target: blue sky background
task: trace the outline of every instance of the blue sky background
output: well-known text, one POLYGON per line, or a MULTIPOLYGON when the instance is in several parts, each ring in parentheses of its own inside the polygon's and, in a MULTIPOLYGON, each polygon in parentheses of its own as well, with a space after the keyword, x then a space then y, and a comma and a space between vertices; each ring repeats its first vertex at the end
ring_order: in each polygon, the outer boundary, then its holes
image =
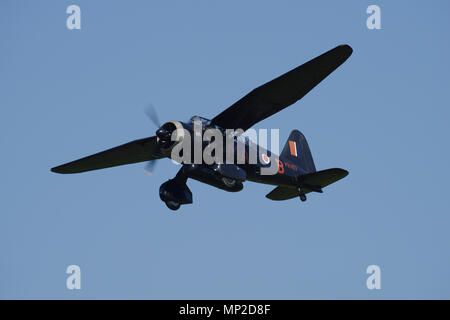
POLYGON ((450 43, 448 39, 450 5, 448 1, 159 1, 20 1, 4 0, 0 2, 0 107, 1 193, 0 210, 0 298, 195 298, 262 298, 266 299, 339 298, 383 299, 400 298, 450 298, 450 211, 448 191, 450 153, 448 148, 449 128, 450 43), (160 161, 153 177, 143 174, 144 163, 75 175, 57 175, 48 170, 54 166, 138 138, 154 135, 155 128, 142 111, 150 101, 157 107, 161 121, 187 118, 194 114, 213 117, 255 87, 342 43, 349 43, 355 51, 348 61, 297 104, 260 123, 257 128, 280 128, 280 139, 283 143, 294 127, 307 136, 318 169, 341 167, 351 171, 347 178, 325 189, 325 194, 312 194, 305 204, 296 199, 275 203, 264 197, 273 187, 246 182, 244 192, 233 194, 189 180, 195 202, 172 215, 158 196, 159 185, 175 175, 178 168, 169 161, 160 161), (67 265, 78 264, 82 271, 82 290, 68 291, 65 286, 67 265), (67 30, 65 9, 73 3, 82 7, 82 30, 67 30), (366 289, 366 267, 374 263, 382 267, 382 290, 366 289), (366 29, 366 7, 378 3, 382 12, 382 31, 366 29))

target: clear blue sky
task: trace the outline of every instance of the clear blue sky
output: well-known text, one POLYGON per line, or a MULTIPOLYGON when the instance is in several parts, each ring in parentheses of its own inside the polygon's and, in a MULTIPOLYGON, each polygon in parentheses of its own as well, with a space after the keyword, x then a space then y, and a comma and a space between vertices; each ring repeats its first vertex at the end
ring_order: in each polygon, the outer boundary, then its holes
POLYGON ((132 1, 20 1, 4 0, 0 2, 0 107, 1 193, 0 210, 0 298, 289 298, 386 298, 450 298, 450 277, 449 130, 450 6, 448 1, 132 1), (266 128, 280 128, 280 140, 284 141, 294 127, 307 136, 318 169, 341 167, 350 171, 349 177, 325 189, 325 194, 311 194, 305 204, 296 199, 275 203, 264 197, 273 187, 246 182, 242 193, 228 193, 194 181, 189 182, 195 202, 172 215, 158 196, 159 185, 175 175, 178 168, 169 161, 160 161, 153 177, 143 174, 144 163, 75 175, 59 175, 49 172, 50 167, 138 138, 154 135, 155 128, 142 111, 150 101, 158 108, 160 120, 185 119, 194 114, 213 117, 255 87, 344 42, 355 49, 349 60, 301 101, 257 125, 266 128), (78 264, 82 271, 82 290, 68 291, 65 286, 67 265, 78 264), (67 30, 65 9, 73 3, 82 7, 82 30, 67 30), (366 289, 366 267, 374 263, 382 267, 382 290, 366 289), (366 7, 378 3, 382 14, 382 30, 366 29, 366 7))

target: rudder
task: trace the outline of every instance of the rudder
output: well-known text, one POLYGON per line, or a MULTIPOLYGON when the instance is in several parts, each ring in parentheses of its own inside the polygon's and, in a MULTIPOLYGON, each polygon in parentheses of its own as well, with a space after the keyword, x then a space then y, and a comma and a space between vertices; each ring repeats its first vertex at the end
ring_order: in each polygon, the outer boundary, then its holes
POLYGON ((282 151, 280 158, 288 160, 299 167, 305 173, 311 173, 316 172, 315 164, 314 163, 311 152, 308 145, 307 141, 303 134, 298 130, 293 130, 290 134, 288 139, 282 151))

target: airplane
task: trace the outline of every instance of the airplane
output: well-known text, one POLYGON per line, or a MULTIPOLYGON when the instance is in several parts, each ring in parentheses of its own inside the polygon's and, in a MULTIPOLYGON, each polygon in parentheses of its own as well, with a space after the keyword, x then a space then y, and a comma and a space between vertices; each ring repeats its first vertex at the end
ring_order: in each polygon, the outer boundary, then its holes
MULTIPOLYGON (((349 58, 354 50, 348 45, 340 45, 296 68, 256 88, 212 119, 194 116, 188 122, 176 121, 169 121, 158 128, 155 136, 132 141, 116 147, 52 168, 52 172, 64 174, 78 173, 140 162, 149 161, 151 167, 156 159, 171 158, 171 150, 182 141, 185 135, 174 133, 180 128, 192 134, 195 121, 200 122, 203 130, 210 128, 218 129, 225 137, 226 129, 241 129, 245 131, 254 125, 298 101, 349 58)), ((299 197, 301 201, 306 201, 306 194, 313 192, 323 193, 323 188, 347 176, 348 170, 334 168, 317 171, 306 139, 300 131, 293 129, 279 157, 245 139, 244 146, 245 161, 229 163, 183 163, 175 177, 163 183, 159 190, 160 199, 172 210, 178 210, 181 205, 193 203, 192 193, 186 182, 190 178, 229 192, 237 192, 243 190, 243 182, 248 181, 277 186, 266 197, 272 200, 284 200, 299 197), (271 175, 261 175, 261 170, 269 165, 273 158, 278 166, 276 173, 271 175), (247 161, 252 148, 259 148, 261 155, 254 164, 247 161)), ((158 123, 154 114, 149 116, 158 123)), ((235 150, 239 137, 235 137, 235 150)), ((206 147, 208 143, 203 143, 202 148, 206 147)))

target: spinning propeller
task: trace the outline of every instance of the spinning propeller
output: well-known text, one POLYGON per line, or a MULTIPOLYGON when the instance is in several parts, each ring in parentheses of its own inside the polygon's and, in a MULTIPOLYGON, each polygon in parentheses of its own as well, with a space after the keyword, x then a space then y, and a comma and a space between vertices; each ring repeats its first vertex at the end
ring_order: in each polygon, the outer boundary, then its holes
MULTIPOLYGON (((158 115, 154 106, 151 102, 145 109, 145 113, 153 124, 158 128, 156 132, 156 136, 158 137, 160 141, 166 141, 167 137, 167 134, 165 130, 161 128, 161 124, 158 115)), ((147 162, 144 168, 144 172, 149 175, 153 175, 152 174, 156 166, 157 159, 153 160, 151 160, 147 162)), ((169 138, 170 140, 170 136, 169 134, 169 138)))

